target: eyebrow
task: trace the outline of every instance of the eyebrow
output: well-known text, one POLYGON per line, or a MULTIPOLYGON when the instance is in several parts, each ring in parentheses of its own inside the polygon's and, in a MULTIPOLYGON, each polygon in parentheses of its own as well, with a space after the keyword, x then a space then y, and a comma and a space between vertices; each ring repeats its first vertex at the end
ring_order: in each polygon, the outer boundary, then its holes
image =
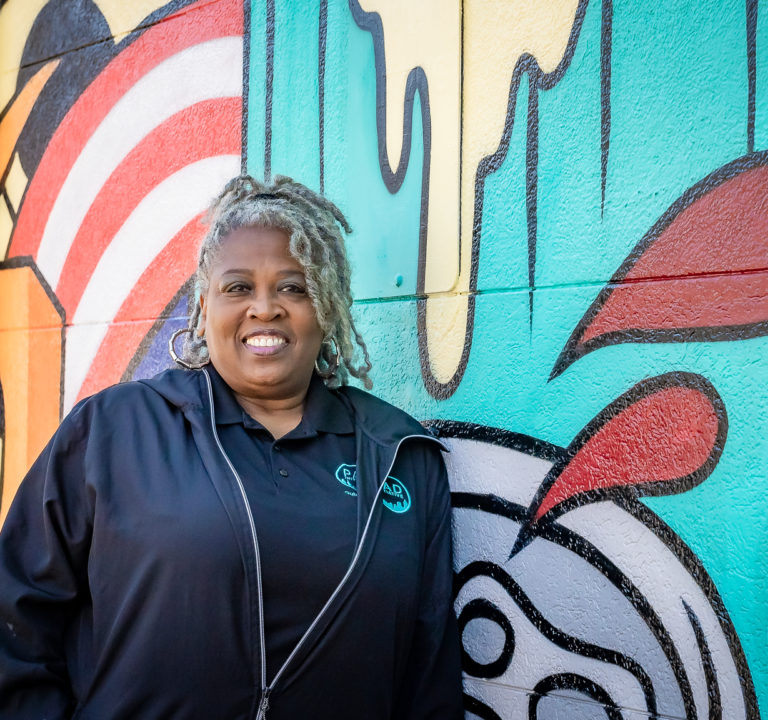
MULTIPOLYGON (((246 268, 233 268, 225 270, 220 274, 223 276, 232 274, 249 275, 252 273, 252 269, 246 268)), ((277 275, 285 276, 298 275, 303 277, 305 274, 302 270, 292 269, 277 270, 277 275)))

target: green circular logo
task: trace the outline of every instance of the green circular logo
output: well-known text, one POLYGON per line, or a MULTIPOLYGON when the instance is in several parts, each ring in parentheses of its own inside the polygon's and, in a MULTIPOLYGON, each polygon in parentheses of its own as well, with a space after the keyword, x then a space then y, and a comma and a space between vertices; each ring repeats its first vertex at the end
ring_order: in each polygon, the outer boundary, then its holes
POLYGON ((390 475, 385 482, 383 488, 383 495, 382 499, 384 506, 393 512, 400 514, 406 512, 411 506, 411 499, 408 491, 404 484, 399 480, 390 475))

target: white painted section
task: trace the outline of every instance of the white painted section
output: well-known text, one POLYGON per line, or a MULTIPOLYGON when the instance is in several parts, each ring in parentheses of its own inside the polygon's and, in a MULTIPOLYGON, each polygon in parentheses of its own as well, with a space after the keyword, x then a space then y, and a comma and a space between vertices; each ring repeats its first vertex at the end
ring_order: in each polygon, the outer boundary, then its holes
POLYGON ((683 605, 683 599, 698 617, 711 653, 720 691, 723 718, 745 718, 746 714, 738 672, 719 622, 708 600, 696 582, 666 545, 642 523, 613 503, 604 502, 573 510, 560 519, 562 524, 583 535, 623 570, 651 603, 670 634, 685 666, 691 685, 698 716, 706 719, 709 715, 709 704, 705 676, 695 635, 683 605))
MULTIPOLYGON (((726 637, 709 600, 679 557, 648 527, 613 502, 603 501, 576 508, 556 520, 598 548, 635 586, 653 607, 679 656, 692 690, 697 720, 709 719, 709 701, 701 653, 682 600, 691 607, 700 622, 718 680, 723 719, 744 720, 747 716, 738 671, 726 637)), ((502 586, 488 576, 478 576, 462 586, 455 605, 458 613, 471 599, 484 598, 499 608, 514 628, 516 647, 509 666, 502 676, 488 680, 467 678, 467 691, 508 720, 527 720, 527 699, 524 693, 509 693, 513 688, 530 689, 542 678, 554 673, 573 672, 591 679, 610 693, 627 717, 645 717, 642 692, 633 676, 615 665, 572 653, 550 642, 531 623, 502 586)), ((513 450, 474 440, 446 439, 453 452, 445 456, 452 491, 495 495, 525 508, 550 467, 550 463, 513 450)), ((473 561, 483 560, 497 564, 512 577, 521 578, 526 559, 526 549, 510 561, 507 556, 521 526, 514 520, 468 508, 454 510, 454 561, 457 572, 473 561)), ((570 548, 539 538, 533 541, 545 554, 538 553, 538 568, 527 568, 539 577, 559 577, 563 583, 545 603, 536 605, 546 618, 556 603, 566 603, 571 615, 583 617, 585 630, 603 612, 634 612, 628 599, 625 606, 608 602, 585 606, 583 599, 569 592, 568 577, 589 561, 573 553, 569 562, 570 548)), ((465 629, 464 645, 469 651, 479 643, 498 647, 498 640, 471 636, 483 633, 483 624, 465 629)), ((623 627, 622 615, 603 616, 608 627, 623 627)), ((478 652, 478 662, 489 661, 478 652)))
POLYGON ((241 159, 237 154, 204 159, 186 167, 166 179, 145 196, 117 233, 105 251, 89 280, 73 318, 73 326, 67 330, 64 400, 64 413, 72 407, 111 322, 142 274, 164 247, 188 222, 205 209, 227 180, 239 173, 241 159))
POLYGON ((240 96, 242 92, 242 37, 224 37, 195 45, 172 56, 151 70, 118 100, 90 138, 70 170, 48 218, 36 259, 38 266, 52 288, 57 286, 64 263, 83 220, 101 188, 130 151, 151 131, 174 114, 198 102, 215 98, 240 96))

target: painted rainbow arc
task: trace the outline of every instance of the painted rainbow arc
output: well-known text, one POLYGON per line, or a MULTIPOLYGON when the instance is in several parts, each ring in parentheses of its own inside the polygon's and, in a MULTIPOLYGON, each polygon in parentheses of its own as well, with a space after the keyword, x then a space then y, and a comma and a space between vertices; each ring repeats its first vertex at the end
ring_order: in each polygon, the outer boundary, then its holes
POLYGON ((226 10, 201 3, 171 20, 175 33, 158 24, 132 38, 78 98, 56 131, 27 190, 8 256, 31 256, 64 307, 67 322, 63 409, 66 413, 77 400, 119 380, 151 324, 195 269, 195 246, 200 235, 199 216, 226 180, 240 172, 243 77, 243 3, 226 0, 226 10))

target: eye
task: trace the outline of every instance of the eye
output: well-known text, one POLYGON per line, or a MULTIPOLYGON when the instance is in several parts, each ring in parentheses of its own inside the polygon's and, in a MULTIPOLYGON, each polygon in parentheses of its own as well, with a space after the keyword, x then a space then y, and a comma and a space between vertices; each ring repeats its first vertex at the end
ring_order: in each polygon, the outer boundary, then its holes
POLYGON ((234 281, 227 284, 223 287, 223 293, 228 294, 244 293, 250 291, 250 286, 246 283, 242 281, 234 281))
POLYGON ((302 285, 298 283, 291 282, 280 286, 279 289, 280 292, 300 294, 302 295, 306 294, 306 288, 302 285))

